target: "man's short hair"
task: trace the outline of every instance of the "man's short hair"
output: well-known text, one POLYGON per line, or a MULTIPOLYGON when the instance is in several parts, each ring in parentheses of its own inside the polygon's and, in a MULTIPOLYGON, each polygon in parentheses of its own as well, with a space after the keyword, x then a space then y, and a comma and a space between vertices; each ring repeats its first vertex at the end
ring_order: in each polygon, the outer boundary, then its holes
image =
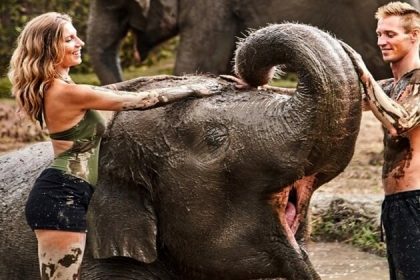
POLYGON ((391 2, 378 8, 377 12, 375 14, 375 18, 378 20, 391 16, 398 16, 402 17, 403 23, 403 27, 405 28, 406 32, 410 32, 414 29, 420 30, 420 12, 410 4, 403 2, 398 1, 396 2, 391 2))

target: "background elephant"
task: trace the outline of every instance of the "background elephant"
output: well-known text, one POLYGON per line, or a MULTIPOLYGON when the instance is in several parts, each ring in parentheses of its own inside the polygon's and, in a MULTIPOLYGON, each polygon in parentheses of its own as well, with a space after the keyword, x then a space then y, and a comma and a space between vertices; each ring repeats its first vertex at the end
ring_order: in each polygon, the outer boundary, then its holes
MULTIPOLYGON (((239 91, 229 81, 207 76, 161 76, 131 80, 116 85, 122 90, 143 90, 179 86, 205 85, 210 90, 221 93, 204 99, 191 99, 145 111, 131 111, 118 113, 110 123, 101 148, 99 181, 89 209, 88 251, 83 262, 82 279, 250 279, 284 277, 290 280, 308 280, 319 279, 304 248, 304 240, 307 234, 307 212, 311 195, 317 188, 343 171, 352 157, 361 119, 361 92, 357 75, 349 58, 337 40, 313 27, 295 24, 272 25, 254 33, 242 43, 236 53, 236 69, 239 75, 253 85, 263 85, 270 77, 273 65, 289 64, 298 72, 299 84, 291 96, 289 90, 278 90, 288 94, 280 94, 269 88, 264 90, 251 89, 239 91)), ((35 279, 38 272, 36 265, 36 244, 33 235, 24 223, 23 206, 35 176, 47 165, 52 154, 49 144, 42 143, 0 158, 0 206, 0 279, 35 279)))
MULTIPOLYGON (((373 16, 378 7, 389 2, 389 0, 320 0, 316 1, 300 0, 291 1, 275 0, 228 0, 195 1, 187 0, 143 0, 143 7, 133 0, 119 1, 118 9, 109 6, 115 7, 114 1, 92 1, 88 33, 88 45, 95 71, 103 84, 118 82, 123 80, 118 66, 117 55, 118 44, 124 36, 129 25, 137 36, 137 46, 141 57, 145 57, 150 49, 170 37, 178 33, 180 37, 174 72, 177 75, 200 72, 218 74, 230 72, 233 52, 238 38, 242 38, 249 28, 257 29, 271 23, 289 21, 310 24, 331 32, 361 53, 369 69, 378 80, 391 76, 389 69, 383 62, 376 41, 376 21, 373 16), (150 6, 149 13, 144 13, 147 1, 150 6), (139 24, 131 23, 132 19, 141 20, 139 24)), ((408 0, 413 6, 420 7, 419 0, 408 0)))
POLYGON ((122 74, 119 62, 118 51, 121 42, 130 29, 136 39, 136 48, 141 58, 146 57, 149 51, 159 44, 177 34, 177 0, 91 0, 90 5, 87 34, 87 46, 91 59, 92 65, 102 84, 109 84, 115 82, 122 81, 122 74))

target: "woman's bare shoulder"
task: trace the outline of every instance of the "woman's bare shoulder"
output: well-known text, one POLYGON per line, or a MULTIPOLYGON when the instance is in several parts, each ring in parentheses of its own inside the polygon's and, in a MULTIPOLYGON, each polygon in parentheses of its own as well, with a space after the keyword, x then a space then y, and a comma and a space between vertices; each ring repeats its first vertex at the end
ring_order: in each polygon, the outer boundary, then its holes
POLYGON ((45 94, 45 105, 50 108, 59 108, 66 109, 66 111, 72 111, 73 108, 76 112, 80 110, 79 105, 81 99, 78 92, 78 86, 75 84, 70 84, 63 81, 59 79, 55 79, 45 94))
POLYGON ((59 79, 55 79, 48 90, 47 91, 47 96, 48 94, 51 98, 63 100, 61 101, 68 103, 72 101, 73 100, 79 102, 82 94, 84 93, 84 89, 83 86, 75 84, 76 83, 68 83, 59 79))
POLYGON ((69 86, 69 84, 59 79, 54 79, 50 86, 46 92, 47 95, 53 97, 60 97, 65 94, 68 94, 70 91, 71 93, 71 86, 69 86))

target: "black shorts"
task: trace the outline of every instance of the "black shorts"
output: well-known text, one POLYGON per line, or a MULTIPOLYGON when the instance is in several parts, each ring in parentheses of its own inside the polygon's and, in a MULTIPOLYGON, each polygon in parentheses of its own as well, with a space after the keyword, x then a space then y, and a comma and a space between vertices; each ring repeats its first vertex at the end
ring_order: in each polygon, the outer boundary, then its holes
POLYGON ((402 192, 386 196, 382 205, 382 221, 385 232, 389 267, 391 280, 420 280, 420 190, 411 191, 402 192))
POLYGON ((89 203, 94 191, 92 186, 82 179, 75 177, 53 168, 48 168, 42 172, 36 180, 27 200, 25 211, 27 222, 32 229, 49 229, 70 231, 77 232, 86 232, 87 228, 86 221, 86 215, 89 203))

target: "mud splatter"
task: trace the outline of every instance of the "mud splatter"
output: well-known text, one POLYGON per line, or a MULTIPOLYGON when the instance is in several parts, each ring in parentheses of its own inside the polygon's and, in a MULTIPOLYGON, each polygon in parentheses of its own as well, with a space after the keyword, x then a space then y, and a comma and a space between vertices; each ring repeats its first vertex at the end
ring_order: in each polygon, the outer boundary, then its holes
POLYGON ((71 250, 74 253, 72 254, 68 254, 58 261, 59 264, 65 267, 70 267, 72 264, 77 263, 79 257, 82 253, 82 250, 79 248, 75 248, 71 250))
POLYGON ((49 264, 42 263, 41 270, 41 279, 43 280, 47 280, 51 279, 51 278, 54 274, 56 270, 56 265, 52 263, 47 263, 49 264))
POLYGON ((395 173, 393 174, 393 178, 396 180, 403 178, 405 175, 405 169, 406 171, 409 167, 411 162, 413 150, 411 149, 409 149, 409 150, 404 156, 403 160, 400 161, 395 168, 395 173))

